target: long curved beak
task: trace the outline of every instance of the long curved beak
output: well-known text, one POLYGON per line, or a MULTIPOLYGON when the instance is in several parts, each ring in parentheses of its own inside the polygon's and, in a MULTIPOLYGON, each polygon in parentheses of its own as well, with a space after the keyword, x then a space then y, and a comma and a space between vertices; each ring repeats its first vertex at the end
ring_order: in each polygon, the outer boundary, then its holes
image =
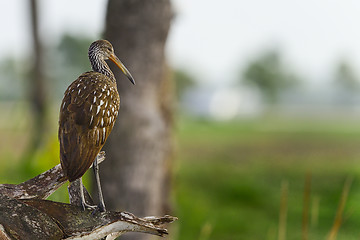
POLYGON ((131 83, 135 85, 135 83, 134 79, 131 74, 124 65, 118 58, 116 55, 112 54, 109 57, 109 59, 115 63, 122 71, 131 82, 131 83))

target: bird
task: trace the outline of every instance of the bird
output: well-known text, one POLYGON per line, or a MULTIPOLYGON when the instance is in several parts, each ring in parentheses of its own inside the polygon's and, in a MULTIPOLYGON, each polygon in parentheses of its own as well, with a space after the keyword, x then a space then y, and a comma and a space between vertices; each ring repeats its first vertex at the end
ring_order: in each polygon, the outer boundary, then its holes
POLYGON ((100 183, 97 159, 97 155, 101 150, 113 128, 115 122, 117 118, 120 105, 120 100, 115 77, 105 60, 110 60, 116 64, 130 81, 135 85, 134 79, 128 70, 115 54, 112 44, 106 40, 97 40, 91 44, 88 51, 88 55, 92 70, 82 74, 74 81, 70 84, 66 90, 60 107, 58 137, 60 144, 60 158, 61 166, 65 176, 70 183, 80 178, 80 189, 81 203, 83 208, 97 208, 86 203, 84 196, 82 181, 82 177, 92 164, 93 164, 99 197, 99 203, 98 208, 101 212, 106 211, 100 183))

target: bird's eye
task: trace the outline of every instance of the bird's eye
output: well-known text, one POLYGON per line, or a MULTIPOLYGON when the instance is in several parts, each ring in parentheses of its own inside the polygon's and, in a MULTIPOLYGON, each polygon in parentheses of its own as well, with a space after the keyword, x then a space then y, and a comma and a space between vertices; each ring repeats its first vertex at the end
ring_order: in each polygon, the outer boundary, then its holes
POLYGON ((111 52, 112 52, 112 49, 109 47, 106 49, 111 52))

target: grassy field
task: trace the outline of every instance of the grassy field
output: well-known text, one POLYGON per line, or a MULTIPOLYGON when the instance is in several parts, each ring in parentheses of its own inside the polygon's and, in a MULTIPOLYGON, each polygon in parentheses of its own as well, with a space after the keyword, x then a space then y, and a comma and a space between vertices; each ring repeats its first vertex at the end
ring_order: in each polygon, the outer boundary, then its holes
POLYGON ((245 121, 226 123, 218 123, 202 121, 180 121, 177 131, 178 143, 178 158, 175 165, 175 190, 176 214, 181 219, 177 230, 178 239, 212 239, 216 240, 249 239, 278 239, 281 185, 284 184, 288 186, 286 229, 286 239, 302 239, 302 224, 304 187, 306 176, 311 176, 311 188, 309 198, 309 209, 306 221, 309 239, 326 239, 332 227, 340 200, 343 187, 346 179, 353 180, 343 214, 343 221, 336 239, 360 239, 360 186, 358 177, 360 170, 360 125, 355 121, 298 121, 282 119, 266 119, 268 120, 245 121))

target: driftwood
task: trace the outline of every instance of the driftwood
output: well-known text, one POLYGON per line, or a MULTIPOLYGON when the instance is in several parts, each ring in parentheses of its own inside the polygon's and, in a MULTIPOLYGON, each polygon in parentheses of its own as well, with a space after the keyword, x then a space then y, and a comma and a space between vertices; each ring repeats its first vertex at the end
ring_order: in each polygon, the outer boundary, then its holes
MULTIPOLYGON (((149 217, 139 218, 128 212, 118 212, 112 211, 102 212, 91 210, 84 210, 80 207, 79 188, 80 181, 76 181, 69 185, 70 204, 56 202, 44 200, 63 184, 67 182, 59 165, 27 181, 17 185, 7 184, 0 184, 0 240, 5 239, 98 239, 106 237, 107 240, 114 239, 124 233, 129 232, 140 232, 163 236, 169 233, 162 225, 175 221, 178 218, 166 215, 163 217, 149 217)), ((102 162, 106 158, 103 151, 98 156, 98 163, 102 162)), ((87 191, 84 192, 88 203, 93 203, 91 198, 87 191)))

